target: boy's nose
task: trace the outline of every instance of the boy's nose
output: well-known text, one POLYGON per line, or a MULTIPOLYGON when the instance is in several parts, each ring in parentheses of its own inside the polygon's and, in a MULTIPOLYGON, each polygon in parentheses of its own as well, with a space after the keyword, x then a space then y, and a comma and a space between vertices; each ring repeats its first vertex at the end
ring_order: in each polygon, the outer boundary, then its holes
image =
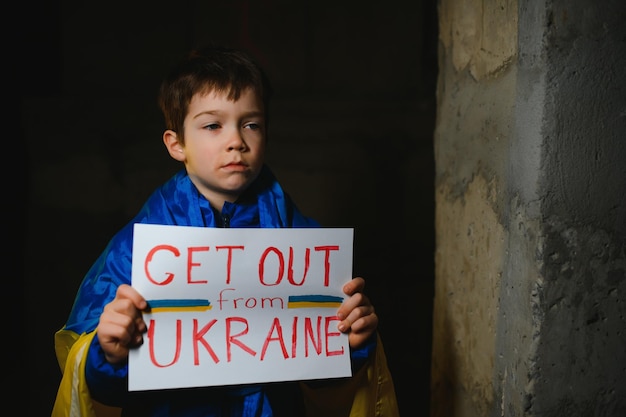
POLYGON ((241 151, 245 150, 247 145, 246 144, 242 134, 239 130, 235 130, 230 136, 229 144, 228 149, 231 150, 237 150, 241 151))

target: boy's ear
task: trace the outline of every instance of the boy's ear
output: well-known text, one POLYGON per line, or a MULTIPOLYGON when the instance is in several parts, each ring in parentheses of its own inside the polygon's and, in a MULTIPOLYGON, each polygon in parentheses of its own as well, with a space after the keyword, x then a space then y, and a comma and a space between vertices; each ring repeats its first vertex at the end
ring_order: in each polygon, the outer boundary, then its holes
POLYGON ((176 160, 182 162, 186 161, 185 155, 183 147, 176 133, 172 130, 166 130, 163 135, 163 141, 171 157, 176 160))

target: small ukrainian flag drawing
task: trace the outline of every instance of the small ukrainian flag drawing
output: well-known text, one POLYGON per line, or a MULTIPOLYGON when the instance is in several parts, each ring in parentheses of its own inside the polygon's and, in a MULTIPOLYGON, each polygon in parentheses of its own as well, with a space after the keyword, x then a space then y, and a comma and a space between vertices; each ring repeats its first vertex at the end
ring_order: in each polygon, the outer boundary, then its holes
POLYGON ((336 296, 322 295, 294 295, 288 297, 288 308, 308 308, 312 307, 317 308, 321 307, 324 308, 328 308, 339 307, 343 301, 343 297, 336 296))
POLYGON ((201 311, 206 311, 212 309, 212 307, 208 299, 162 299, 158 300, 147 300, 149 311, 153 313, 166 312, 178 312, 201 311))

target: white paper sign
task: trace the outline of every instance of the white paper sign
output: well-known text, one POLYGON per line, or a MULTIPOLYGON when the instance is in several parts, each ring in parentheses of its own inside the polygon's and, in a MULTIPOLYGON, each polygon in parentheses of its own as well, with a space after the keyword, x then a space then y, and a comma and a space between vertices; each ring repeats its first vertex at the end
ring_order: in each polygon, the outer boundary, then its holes
POLYGON ((129 391, 344 377, 351 375, 348 337, 337 330, 336 310, 346 297, 342 290, 343 285, 352 279, 353 229, 341 228, 265 229, 231 229, 137 224, 134 229, 132 272, 132 285, 148 302, 151 310, 143 314, 148 328, 142 347, 131 350, 129 357, 129 391))

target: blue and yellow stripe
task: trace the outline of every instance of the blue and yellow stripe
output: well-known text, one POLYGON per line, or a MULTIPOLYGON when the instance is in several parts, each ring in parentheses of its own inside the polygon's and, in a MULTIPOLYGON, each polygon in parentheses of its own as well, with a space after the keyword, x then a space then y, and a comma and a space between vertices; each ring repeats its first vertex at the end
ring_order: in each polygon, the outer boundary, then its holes
POLYGON ((153 313, 164 312, 178 312, 201 311, 206 311, 212 309, 212 307, 208 299, 161 299, 159 300, 147 300, 149 311, 153 313))
POLYGON ((343 297, 324 295, 296 295, 288 297, 288 308, 321 308, 336 308, 340 306, 343 300, 343 297))

